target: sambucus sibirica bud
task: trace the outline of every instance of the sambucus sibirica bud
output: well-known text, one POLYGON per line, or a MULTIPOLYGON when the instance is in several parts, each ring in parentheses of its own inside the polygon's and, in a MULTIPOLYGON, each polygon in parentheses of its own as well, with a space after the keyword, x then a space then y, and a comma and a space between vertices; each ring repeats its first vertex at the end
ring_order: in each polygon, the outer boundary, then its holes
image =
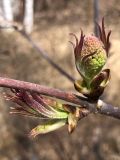
POLYGON ((72 34, 75 38, 76 39, 76 43, 75 45, 73 44, 74 49, 75 61, 76 67, 78 71, 83 79, 82 81, 80 80, 75 81, 74 85, 77 91, 81 93, 91 100, 97 100, 102 93, 103 93, 104 89, 108 83, 109 81, 110 75, 110 71, 111 70, 107 69, 102 70, 102 69, 106 63, 108 56, 110 45, 109 39, 111 32, 110 30, 108 33, 109 34, 106 34, 104 24, 104 18, 102 21, 102 26, 101 28, 98 24, 99 34, 99 38, 96 37, 92 35, 88 36, 85 36, 81 30, 81 33, 80 40, 73 34, 72 34))

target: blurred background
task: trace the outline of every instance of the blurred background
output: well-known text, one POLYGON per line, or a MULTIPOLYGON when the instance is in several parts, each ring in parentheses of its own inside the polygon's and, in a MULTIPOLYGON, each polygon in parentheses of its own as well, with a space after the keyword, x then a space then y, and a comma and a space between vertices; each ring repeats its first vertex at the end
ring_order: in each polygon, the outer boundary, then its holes
MULTIPOLYGON (((105 19, 106 29, 112 29, 110 56, 107 65, 105 66, 111 68, 111 80, 102 97, 105 101, 115 105, 120 105, 120 100, 119 96, 120 92, 120 73, 119 75, 120 67, 120 0, 108 0, 110 1, 101 0, 56 0, 0 0, 0 20, 4 19, 17 22, 23 25, 27 33, 30 34, 36 43, 49 53, 49 55, 57 64, 63 68, 74 77, 80 78, 76 70, 74 62, 73 49, 68 41, 73 40, 69 35, 69 33, 74 32, 79 38, 80 34, 80 29, 81 27, 86 35, 94 33, 95 30, 94 21, 99 18, 99 23, 104 15, 105 19)), ((40 120, 24 117, 9 115, 9 108, 14 104, 7 102, 0 98, 0 160, 77 160, 120 160, 120 121, 116 120, 112 118, 100 115, 91 115, 80 121, 77 128, 73 134, 69 135, 67 131, 67 127, 64 127, 58 130, 45 135, 40 135, 34 139, 31 139, 27 137, 28 132, 40 122, 40 120)), ((2 29, 0 32, 0 76, 3 76, 36 83, 69 91, 75 91, 73 85, 62 75, 51 66, 47 61, 43 59, 39 53, 34 50, 31 46, 19 33, 2 29)), ((4 91, 1 87, 1 98, 4 91)))

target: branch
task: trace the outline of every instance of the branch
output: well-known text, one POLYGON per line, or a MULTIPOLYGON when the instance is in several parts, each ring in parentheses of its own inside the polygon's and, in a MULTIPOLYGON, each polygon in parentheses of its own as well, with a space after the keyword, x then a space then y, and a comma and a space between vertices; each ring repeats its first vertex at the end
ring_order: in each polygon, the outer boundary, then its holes
POLYGON ((88 102, 88 100, 86 98, 82 97, 70 92, 60 91, 62 90, 47 87, 32 83, 22 81, 6 78, 0 77, 0 87, 11 88, 24 90, 26 91, 40 93, 38 94, 44 95, 55 98, 66 101, 67 102, 71 103, 75 105, 84 107, 90 111, 90 112, 103 114, 107 116, 110 116, 115 118, 120 119, 120 108, 118 107, 113 106, 104 102, 101 100, 98 101, 98 107, 97 105, 94 101, 94 103, 88 102))
POLYGON ((70 75, 63 69, 57 64, 52 60, 53 59, 49 57, 47 52, 44 51, 41 47, 36 44, 30 36, 30 35, 25 32, 22 26, 21 26, 14 22, 13 23, 5 21, 3 21, 2 23, 1 21, 0 27, 1 29, 5 29, 12 28, 23 36, 23 38, 25 38, 38 53, 45 59, 58 71, 63 75, 69 80, 73 83, 75 80, 71 75, 70 75))
POLYGON ((97 22, 98 24, 99 20, 99 1, 98 0, 94 0, 93 4, 94 14, 94 32, 97 38, 98 36, 99 38, 99 34, 98 27, 96 23, 97 22))

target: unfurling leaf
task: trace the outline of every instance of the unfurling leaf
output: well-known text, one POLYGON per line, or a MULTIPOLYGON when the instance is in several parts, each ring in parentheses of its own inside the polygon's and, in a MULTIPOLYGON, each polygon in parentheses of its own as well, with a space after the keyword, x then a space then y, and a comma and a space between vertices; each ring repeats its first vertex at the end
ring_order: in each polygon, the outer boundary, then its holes
POLYGON ((61 119, 63 120, 59 120, 55 121, 57 120, 52 120, 47 123, 40 125, 39 125, 33 129, 31 131, 29 134, 30 137, 34 137, 38 135, 39 134, 44 134, 58 129, 64 126, 65 125, 67 120, 65 119, 61 119))
POLYGON ((79 109, 75 106, 69 105, 71 104, 66 104, 58 102, 56 100, 48 98, 44 96, 39 95, 36 93, 31 93, 26 91, 13 89, 15 90, 12 90, 12 94, 6 94, 6 99, 18 104, 11 108, 10 114, 18 114, 26 116, 36 117, 38 118, 46 121, 47 119, 47 124, 46 122, 42 124, 39 125, 33 129, 31 131, 29 135, 30 137, 34 137, 39 134, 44 134, 55 130, 67 124, 69 133, 70 133, 76 128, 78 120, 79 120, 80 116, 80 109, 79 109))

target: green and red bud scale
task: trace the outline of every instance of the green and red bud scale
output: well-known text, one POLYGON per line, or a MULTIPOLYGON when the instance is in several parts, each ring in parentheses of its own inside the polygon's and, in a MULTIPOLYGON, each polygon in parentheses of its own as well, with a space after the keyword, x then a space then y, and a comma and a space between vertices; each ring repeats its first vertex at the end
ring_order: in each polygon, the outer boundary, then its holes
POLYGON ((110 44, 109 40, 111 32, 110 30, 106 35, 104 23, 104 18, 102 21, 102 26, 101 28, 99 24, 98 27, 99 33, 99 37, 95 37, 94 35, 86 36, 83 33, 83 31, 81 31, 80 41, 76 36, 77 35, 72 34, 75 38, 76 42, 74 45, 72 42, 74 49, 75 61, 76 67, 78 71, 83 79, 82 81, 75 81, 75 86, 76 90, 85 95, 86 97, 94 99, 98 99, 99 97, 103 92, 106 85, 109 80, 110 76, 110 70, 108 69, 102 71, 102 69, 106 63, 109 53, 110 44), (100 79, 99 77, 100 75, 100 79), (104 87, 103 85, 104 83, 104 87))

